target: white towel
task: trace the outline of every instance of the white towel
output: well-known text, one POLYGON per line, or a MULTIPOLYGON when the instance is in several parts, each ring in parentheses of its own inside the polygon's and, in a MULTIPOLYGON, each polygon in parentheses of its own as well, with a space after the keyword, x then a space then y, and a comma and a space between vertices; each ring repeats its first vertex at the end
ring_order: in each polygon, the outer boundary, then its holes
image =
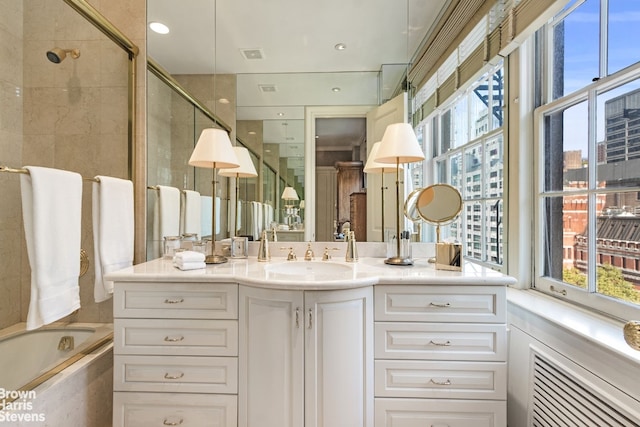
POLYGON ((187 270, 204 269, 206 268, 206 263, 203 261, 199 262, 188 262, 180 264, 174 262, 174 266, 179 269, 185 271, 187 270))
POLYGON ((193 251, 184 251, 176 253, 173 259, 173 263, 181 263, 200 262, 204 262, 206 258, 204 254, 199 252, 193 251))
POLYGON ((81 233, 82 177, 77 173, 41 167, 25 167, 30 173, 21 175, 21 193, 26 244, 31 271, 31 291, 29 308, 27 318, 27 329, 32 330, 61 318, 80 308, 79 284, 81 233))
POLYGON ((181 226, 180 230, 181 234, 189 233, 196 234, 200 237, 202 236, 201 218, 202 214, 201 201, 200 193, 192 190, 183 190, 181 197, 181 209, 180 216, 181 226))
POLYGON ((153 213, 153 223, 154 257, 157 258, 162 256, 162 245, 164 236, 180 236, 180 192, 177 188, 173 187, 158 185, 157 195, 153 213))
POLYGON ((133 265, 134 249, 134 208, 133 185, 131 181, 112 177, 98 176, 99 182, 93 183, 92 202, 92 209, 94 249, 94 265, 95 271, 94 294, 95 302, 101 302, 111 298, 113 291, 113 282, 104 280, 103 276, 111 272, 133 265))
POLYGON ((208 196, 201 196, 201 227, 202 237, 207 236, 211 236, 212 230, 212 197, 208 196))

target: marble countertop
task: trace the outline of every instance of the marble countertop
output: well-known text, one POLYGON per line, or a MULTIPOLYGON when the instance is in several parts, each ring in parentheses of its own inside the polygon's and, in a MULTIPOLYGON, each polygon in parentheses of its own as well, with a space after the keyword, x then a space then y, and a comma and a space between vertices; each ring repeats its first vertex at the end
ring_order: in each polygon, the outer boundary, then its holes
POLYGON ((268 262, 258 262, 254 256, 246 259, 231 259, 226 263, 208 266, 204 269, 183 271, 173 266, 171 259, 157 259, 115 272, 108 274, 106 279, 118 282, 128 281, 143 282, 236 283, 260 287, 280 289, 325 290, 354 288, 382 284, 483 285, 508 286, 516 283, 516 279, 493 270, 466 261, 462 272, 438 270, 425 259, 414 260, 414 266, 392 266, 384 263, 384 258, 367 257, 361 258, 355 263, 338 260, 324 261, 315 260, 310 262, 299 259, 295 261, 286 261, 286 258, 273 258, 268 262), (315 271, 314 267, 323 267, 319 271, 315 271))

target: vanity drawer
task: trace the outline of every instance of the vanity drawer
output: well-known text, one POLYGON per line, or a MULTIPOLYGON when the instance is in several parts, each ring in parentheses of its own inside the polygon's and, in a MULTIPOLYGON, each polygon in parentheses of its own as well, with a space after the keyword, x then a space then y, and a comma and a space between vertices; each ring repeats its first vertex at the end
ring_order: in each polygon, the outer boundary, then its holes
POLYGON ((486 324, 459 324, 384 322, 376 322, 374 345, 376 359, 404 359, 470 361, 506 361, 507 350, 506 325, 486 324))
POLYGON ((114 390, 119 391, 177 392, 194 393, 218 393, 233 394, 237 393, 237 377, 238 363, 236 357, 198 357, 176 356, 139 356, 118 355, 114 356, 114 390))
POLYGON ((506 323, 506 288, 502 286, 394 286, 375 286, 375 321, 441 322, 470 323, 506 323))
POLYGON ((506 399, 507 371, 506 362, 459 362, 375 360, 375 397, 382 397, 449 398, 460 399, 478 399, 501 400, 506 399))
POLYGON ((157 393, 141 393, 115 392, 113 403, 113 427, 169 426, 192 427, 228 427, 237 425, 237 396, 233 395, 157 393))
POLYGON ((238 313, 238 284, 173 283, 150 283, 146 285, 139 283, 118 283, 114 291, 114 316, 122 318, 173 318, 196 319, 237 319, 238 313))
POLYGON ((421 426, 444 427, 506 427, 507 423, 506 412, 506 401, 451 400, 439 399, 376 399, 374 404, 375 408, 375 427, 421 426))
POLYGON ((114 354, 209 356, 238 356, 238 320, 195 320, 173 319, 168 320, 156 319, 114 319, 114 354))

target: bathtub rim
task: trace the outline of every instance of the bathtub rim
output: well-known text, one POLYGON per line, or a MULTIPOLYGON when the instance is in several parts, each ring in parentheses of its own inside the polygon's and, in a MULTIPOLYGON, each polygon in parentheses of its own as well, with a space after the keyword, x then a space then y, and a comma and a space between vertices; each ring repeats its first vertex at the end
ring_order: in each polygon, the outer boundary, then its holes
MULTIPOLYGON (((26 384, 18 388, 16 391, 28 391, 33 390, 40 386, 75 363, 88 356, 100 349, 113 345, 113 323, 84 323, 54 322, 32 331, 26 331, 26 322, 21 322, 0 330, 0 340, 8 339, 24 333, 52 330, 77 329, 92 329, 98 334, 98 338, 89 343, 84 343, 77 347, 77 352, 71 356, 30 381, 26 384)), ((6 403, 10 403, 17 399, 6 398, 4 402, 0 402, 0 410, 3 410, 6 403)))

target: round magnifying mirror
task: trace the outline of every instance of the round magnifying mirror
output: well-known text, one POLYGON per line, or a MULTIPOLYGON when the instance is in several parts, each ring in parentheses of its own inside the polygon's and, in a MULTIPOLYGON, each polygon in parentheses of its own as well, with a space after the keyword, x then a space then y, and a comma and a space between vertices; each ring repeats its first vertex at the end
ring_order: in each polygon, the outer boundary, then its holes
POLYGON ((422 220, 422 218, 419 213, 417 209, 417 203, 420 192, 424 189, 420 188, 412 191, 407 197, 404 204, 404 213, 407 218, 413 222, 418 222, 422 220))
POLYGON ((462 208, 462 200, 460 192, 455 188, 447 184, 435 184, 422 189, 417 197, 416 203, 416 209, 420 217, 426 222, 437 225, 437 242, 440 243, 440 232, 439 227, 449 223, 456 219, 462 208))

